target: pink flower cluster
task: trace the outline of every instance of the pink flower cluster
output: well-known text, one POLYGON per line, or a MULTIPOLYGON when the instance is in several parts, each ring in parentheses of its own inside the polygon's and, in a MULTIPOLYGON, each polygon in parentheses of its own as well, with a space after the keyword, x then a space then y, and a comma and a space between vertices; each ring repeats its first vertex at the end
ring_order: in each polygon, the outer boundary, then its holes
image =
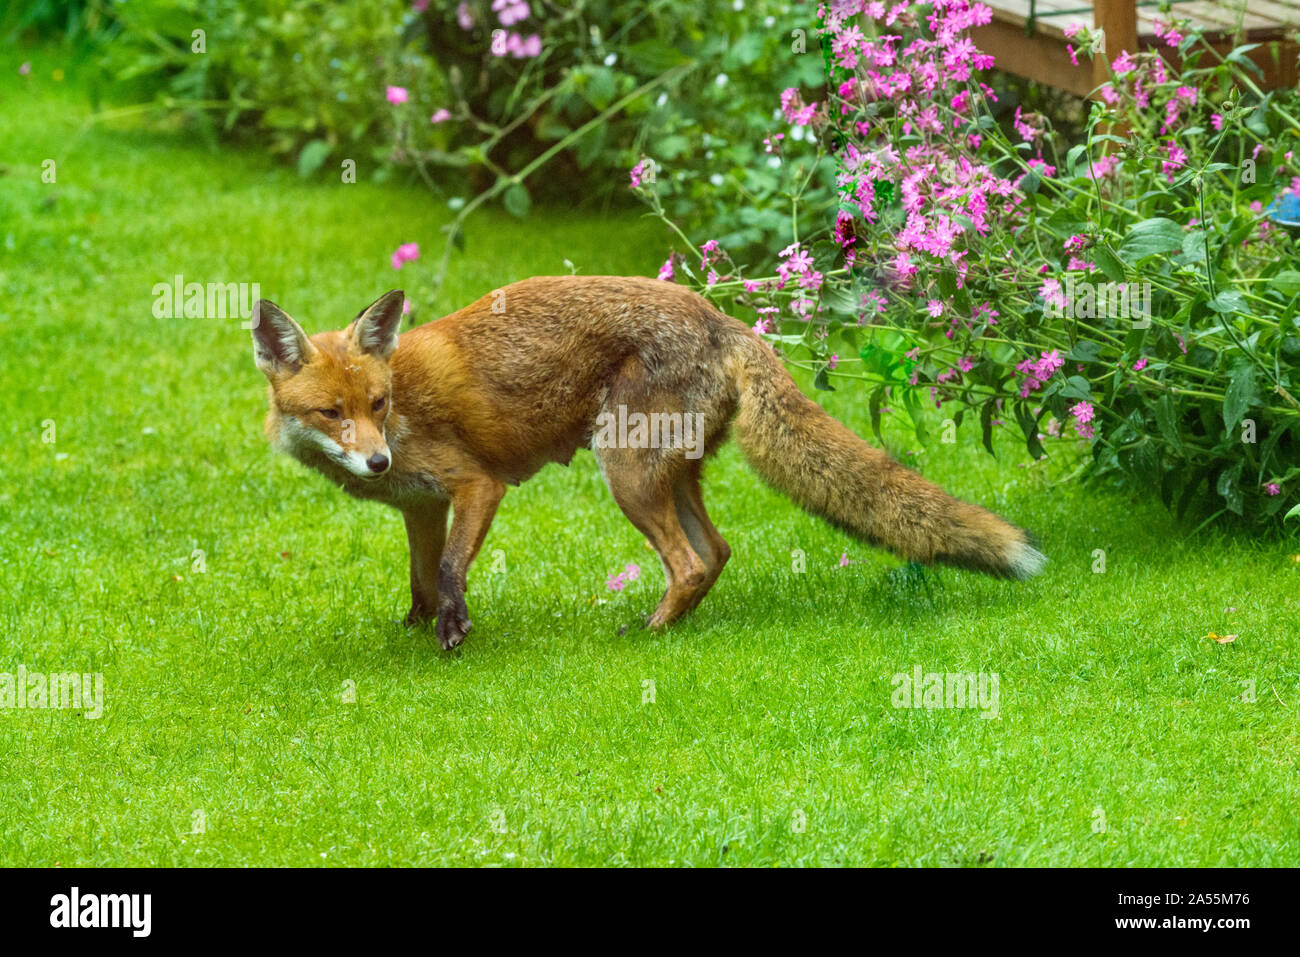
MULTIPOLYGON (((975 88, 986 98, 994 94, 975 74, 992 66, 993 58, 980 53, 966 32, 991 21, 991 8, 972 0, 936 0, 925 15, 926 34, 909 41, 889 29, 895 24, 915 26, 921 7, 906 3, 844 2, 831 2, 826 22, 833 35, 831 51, 835 65, 854 72, 852 78, 842 82, 826 107, 849 138, 839 155, 838 187, 843 199, 868 224, 878 221, 876 184, 896 182, 906 222, 892 237, 883 271, 896 286, 909 289, 923 266, 951 265, 961 286, 969 272, 965 236, 969 229, 986 236, 998 221, 1019 216, 1019 175, 1000 176, 972 155, 982 139, 967 129, 976 112, 975 88), (884 23, 877 36, 867 37, 846 19, 861 14, 884 23), (917 141, 901 148, 894 141, 894 126, 917 141), (966 137, 953 133, 967 128, 966 137)), ((782 112, 794 123, 809 115, 794 89, 782 96, 782 112)), ((1040 139, 1042 131, 1029 117, 1017 114, 1016 126, 1026 139, 1040 139)), ((839 217, 835 237, 843 246, 852 243, 851 217, 839 217)), ((1043 176, 1055 172, 1039 159, 1043 176)))
POLYGON ((527 19, 532 14, 528 3, 523 0, 493 0, 492 8, 497 14, 498 19, 502 25, 508 27, 527 19))
POLYGON ((1056 349, 1049 352, 1042 352, 1037 360, 1027 359, 1018 364, 1016 368, 1024 377, 1021 386, 1020 394, 1021 398, 1027 398, 1031 392, 1039 390, 1054 373, 1064 365, 1064 360, 1056 349))
POLYGON ((1082 438, 1089 439, 1093 438, 1095 433, 1095 427, 1091 424, 1094 417, 1094 409, 1090 402, 1082 401, 1070 408, 1070 413, 1074 420, 1074 425, 1077 435, 1082 438))
POLYGON ((609 577, 606 583, 607 587, 610 591, 621 592, 627 584, 638 579, 641 573, 640 567, 634 563, 630 563, 625 566, 624 570, 609 577))
POLYGON ((515 32, 495 31, 490 48, 493 55, 499 57, 509 56, 518 59, 537 57, 541 52, 541 37, 535 33, 526 38, 515 32))
POLYGON ((400 270, 405 263, 417 260, 419 257, 419 248, 416 242, 401 244, 392 254, 390 261, 394 270, 400 270))

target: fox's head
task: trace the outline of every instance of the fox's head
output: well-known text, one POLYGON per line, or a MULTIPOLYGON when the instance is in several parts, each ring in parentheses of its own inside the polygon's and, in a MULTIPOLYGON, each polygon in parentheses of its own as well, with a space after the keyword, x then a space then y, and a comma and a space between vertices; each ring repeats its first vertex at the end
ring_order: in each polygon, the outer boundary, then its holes
POLYGON ((255 362, 270 382, 270 408, 266 424, 267 436, 275 447, 313 466, 328 462, 362 479, 378 478, 388 471, 392 458, 385 434, 385 424, 390 411, 392 378, 390 360, 396 348, 405 294, 393 289, 360 313, 345 329, 307 336, 298 323, 272 302, 261 299, 254 308, 252 323, 255 362))

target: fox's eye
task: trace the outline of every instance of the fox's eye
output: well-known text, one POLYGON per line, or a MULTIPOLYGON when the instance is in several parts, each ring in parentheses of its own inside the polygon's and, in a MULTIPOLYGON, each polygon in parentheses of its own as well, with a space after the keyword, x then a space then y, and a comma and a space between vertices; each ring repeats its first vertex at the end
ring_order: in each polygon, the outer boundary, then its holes
POLYGON ((376 412, 380 411, 386 406, 386 397, 382 396, 374 400, 372 408, 376 412))
POLYGON ((317 410, 319 414, 327 419, 334 420, 339 418, 339 413, 337 410, 329 408, 324 408, 317 410))

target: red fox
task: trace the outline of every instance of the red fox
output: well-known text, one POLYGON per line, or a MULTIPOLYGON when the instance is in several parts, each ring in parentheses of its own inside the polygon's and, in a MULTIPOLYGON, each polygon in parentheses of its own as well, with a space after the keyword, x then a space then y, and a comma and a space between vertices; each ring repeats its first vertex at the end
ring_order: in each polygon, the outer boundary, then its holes
POLYGON ((664 568, 668 587, 646 625, 665 627, 699 604, 729 560, 730 548, 706 514, 699 483, 704 459, 731 431, 758 475, 807 510, 858 538, 915 562, 937 562, 1016 579, 1036 574, 1045 562, 1024 531, 982 508, 959 501, 862 440, 803 394, 771 348, 747 327, 687 288, 644 277, 535 277, 504 287, 456 312, 398 335, 405 295, 391 290, 359 314, 345 329, 308 336, 290 316, 266 299, 254 307, 254 360, 270 382, 266 435, 275 447, 318 470, 355 497, 382 501, 402 511, 410 544, 410 625, 437 618, 437 636, 444 650, 459 645, 471 628, 465 597, 467 570, 479 550, 507 486, 522 483, 548 462, 568 463, 578 447, 591 446, 616 504, 656 549, 664 568), (646 435, 657 416, 667 443, 646 435))

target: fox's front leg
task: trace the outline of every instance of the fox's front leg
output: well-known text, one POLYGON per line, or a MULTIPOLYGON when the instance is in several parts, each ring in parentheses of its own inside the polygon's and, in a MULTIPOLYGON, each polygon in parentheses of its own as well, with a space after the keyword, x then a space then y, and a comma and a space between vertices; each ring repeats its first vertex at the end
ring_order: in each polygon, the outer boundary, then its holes
POLYGON ((459 645, 471 628, 465 597, 467 571, 482 544, 499 503, 505 492, 505 484, 489 476, 480 476, 463 482, 452 489, 452 524, 446 547, 440 562, 437 579, 438 601, 437 635, 444 650, 459 645))
POLYGON ((447 517, 449 502, 445 500, 435 500, 403 512, 408 537, 410 568, 411 608, 406 618, 406 624, 413 625, 428 621, 436 616, 439 602, 438 573, 447 535, 447 517))

